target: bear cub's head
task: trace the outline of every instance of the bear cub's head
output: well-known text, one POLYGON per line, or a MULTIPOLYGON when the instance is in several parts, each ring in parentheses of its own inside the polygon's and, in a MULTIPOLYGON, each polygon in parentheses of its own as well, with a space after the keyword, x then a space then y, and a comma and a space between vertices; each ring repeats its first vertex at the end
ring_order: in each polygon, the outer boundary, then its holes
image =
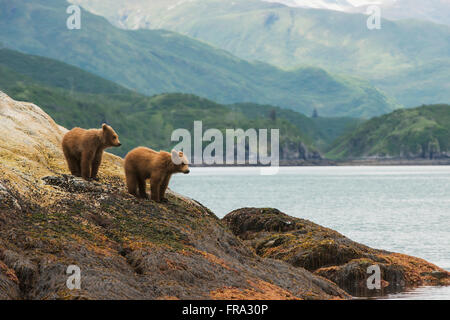
POLYGON ((182 173, 187 174, 190 172, 189 167, 189 162, 187 158, 183 153, 182 151, 176 151, 174 148, 171 153, 171 155, 172 161, 175 167, 175 172, 179 172, 182 173))
POLYGON ((107 147, 117 147, 121 146, 119 139, 117 134, 112 127, 106 124, 102 124, 102 143, 107 147))

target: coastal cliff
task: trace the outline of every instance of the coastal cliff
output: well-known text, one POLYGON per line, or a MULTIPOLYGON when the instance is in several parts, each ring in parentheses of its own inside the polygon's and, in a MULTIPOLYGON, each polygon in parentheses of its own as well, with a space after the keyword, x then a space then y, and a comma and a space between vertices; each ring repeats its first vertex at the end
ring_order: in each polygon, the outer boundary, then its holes
MULTIPOLYGON (((294 218, 283 215, 282 220, 291 221, 296 228, 265 228, 269 225, 257 223, 269 217, 282 215, 271 209, 269 214, 255 210, 249 215, 260 220, 249 223, 245 215, 234 212, 221 221, 208 209, 196 201, 170 191, 167 204, 137 199, 126 192, 121 158, 108 153, 104 155, 98 182, 89 182, 70 176, 60 147, 65 129, 58 125, 35 104, 15 101, 0 91, 0 299, 350 299, 350 295, 340 288, 340 270, 355 259, 364 257, 382 263, 387 256, 411 263, 411 276, 420 271, 419 279, 435 279, 434 271, 440 271, 444 282, 449 277, 438 268, 417 258, 384 254, 374 260, 379 251, 373 251, 372 256, 363 256, 370 249, 345 239, 357 253, 343 251, 340 244, 335 248, 327 243, 319 246, 311 245, 308 250, 310 257, 304 260, 287 259, 286 251, 277 239, 271 244, 264 240, 255 246, 258 237, 271 236, 278 238, 289 237, 297 245, 305 240, 293 232, 301 224, 294 218), (81 269, 81 289, 70 290, 66 284, 68 278, 67 269, 72 264, 81 269), (422 261, 424 267, 413 268, 414 261, 422 261), (248 231, 252 231, 256 242, 249 242, 248 231), (339 261, 324 259, 339 253, 339 261)), ((310 223, 304 226, 313 239, 333 237, 340 243, 342 239, 337 232, 310 223)))

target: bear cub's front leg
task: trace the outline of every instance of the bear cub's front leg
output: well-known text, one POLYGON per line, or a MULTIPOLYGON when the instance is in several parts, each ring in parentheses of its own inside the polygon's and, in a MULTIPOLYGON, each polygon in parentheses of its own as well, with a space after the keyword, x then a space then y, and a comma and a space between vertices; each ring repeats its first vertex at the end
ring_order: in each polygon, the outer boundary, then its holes
POLYGON ((83 179, 87 180, 91 180, 92 164, 94 156, 93 155, 91 152, 84 152, 86 153, 82 154, 81 167, 81 174, 83 179))
POLYGON ((151 179, 150 183, 151 185, 151 200, 153 200, 157 202, 161 202, 160 187, 161 182, 160 178, 155 178, 157 179, 151 179))

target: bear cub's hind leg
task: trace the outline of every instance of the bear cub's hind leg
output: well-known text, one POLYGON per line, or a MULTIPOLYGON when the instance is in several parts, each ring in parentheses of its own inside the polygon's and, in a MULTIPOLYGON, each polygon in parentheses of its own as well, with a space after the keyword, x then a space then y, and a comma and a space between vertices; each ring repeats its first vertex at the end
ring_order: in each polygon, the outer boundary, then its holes
POLYGON ((166 177, 164 177, 160 186, 159 196, 161 201, 164 202, 168 202, 168 200, 165 196, 166 191, 168 187, 171 176, 169 173, 166 177))
POLYGON ((70 170, 72 175, 77 177, 81 177, 81 171, 80 162, 78 159, 74 158, 67 158, 67 161, 69 166, 69 170, 70 170))
POLYGON ((146 180, 144 178, 138 177, 137 178, 138 185, 139 191, 139 196, 142 198, 147 199, 149 198, 146 192, 146 180))
POLYGON ((68 164, 69 168, 70 171, 72 175, 79 177, 81 176, 81 173, 80 160, 75 157, 71 154, 69 149, 67 147, 63 146, 63 153, 68 164))
POLYGON ((66 158, 69 168, 70 171, 72 175, 77 177, 81 177, 81 173, 80 160, 72 156, 68 155, 66 158))
POLYGON ((127 188, 129 193, 135 196, 137 196, 137 180, 136 175, 126 172, 126 178, 127 188))

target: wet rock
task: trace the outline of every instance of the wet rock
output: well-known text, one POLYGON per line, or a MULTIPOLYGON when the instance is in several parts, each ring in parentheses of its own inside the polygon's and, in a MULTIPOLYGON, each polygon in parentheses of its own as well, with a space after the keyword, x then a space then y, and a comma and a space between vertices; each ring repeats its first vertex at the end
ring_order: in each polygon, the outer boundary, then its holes
POLYGON ((405 289, 407 284, 403 270, 400 265, 380 263, 369 259, 354 259, 342 265, 329 267, 324 267, 315 271, 315 274, 317 274, 331 280, 345 290, 355 296, 377 296, 384 295, 388 293, 398 292, 405 289), (369 287, 367 282, 369 276, 373 273, 368 273, 369 267, 370 267, 375 265, 380 268, 381 275, 380 273, 381 282, 378 288, 369 287))
POLYGON ((18 210, 22 209, 18 201, 8 190, 4 185, 0 183, 0 210, 3 206, 3 208, 10 208, 18 210))
POLYGON ((264 208, 243 208, 230 213, 222 219, 229 227, 235 235, 239 236, 248 245, 254 248, 255 252, 262 257, 282 260, 294 266, 304 268, 332 281, 351 294, 358 296, 381 295, 388 292, 396 292, 408 286, 413 286, 431 284, 440 284, 447 279, 448 272, 436 266, 421 259, 404 255, 371 248, 353 241, 333 230, 315 224, 310 221, 289 216, 276 209, 264 208), (368 289, 366 281, 370 275, 367 271, 369 267, 374 265, 380 266, 382 284, 384 285, 378 290, 372 291, 368 289))
POLYGON ((16 276, 17 276, 19 287, 23 297, 27 298, 29 292, 35 283, 37 276, 37 266, 33 264, 30 260, 23 256, 13 251, 9 250, 0 251, 0 259, 4 262, 6 266, 14 270, 16 276))
POLYGON ((321 160, 322 158, 321 154, 315 150, 309 150, 303 142, 286 142, 280 146, 280 155, 282 160, 296 160, 300 159, 305 160, 321 160))
POLYGON ((64 174, 60 176, 47 176, 42 178, 46 184, 58 187, 68 192, 82 193, 85 192, 104 192, 104 187, 100 183, 93 181, 87 181, 81 178, 70 175, 64 174))
POLYGON ((11 300, 22 299, 21 294, 19 286, 19 281, 13 269, 9 268, 5 263, 0 260, 0 300, 11 300))
POLYGON ((446 271, 440 271, 434 270, 436 271, 428 272, 424 272, 420 274, 423 276, 430 276, 439 280, 444 279, 446 279, 450 277, 450 273, 446 271))
POLYGON ((449 272, 437 271, 432 271, 431 274, 434 278, 440 279, 444 279, 450 277, 450 276, 449 272))

